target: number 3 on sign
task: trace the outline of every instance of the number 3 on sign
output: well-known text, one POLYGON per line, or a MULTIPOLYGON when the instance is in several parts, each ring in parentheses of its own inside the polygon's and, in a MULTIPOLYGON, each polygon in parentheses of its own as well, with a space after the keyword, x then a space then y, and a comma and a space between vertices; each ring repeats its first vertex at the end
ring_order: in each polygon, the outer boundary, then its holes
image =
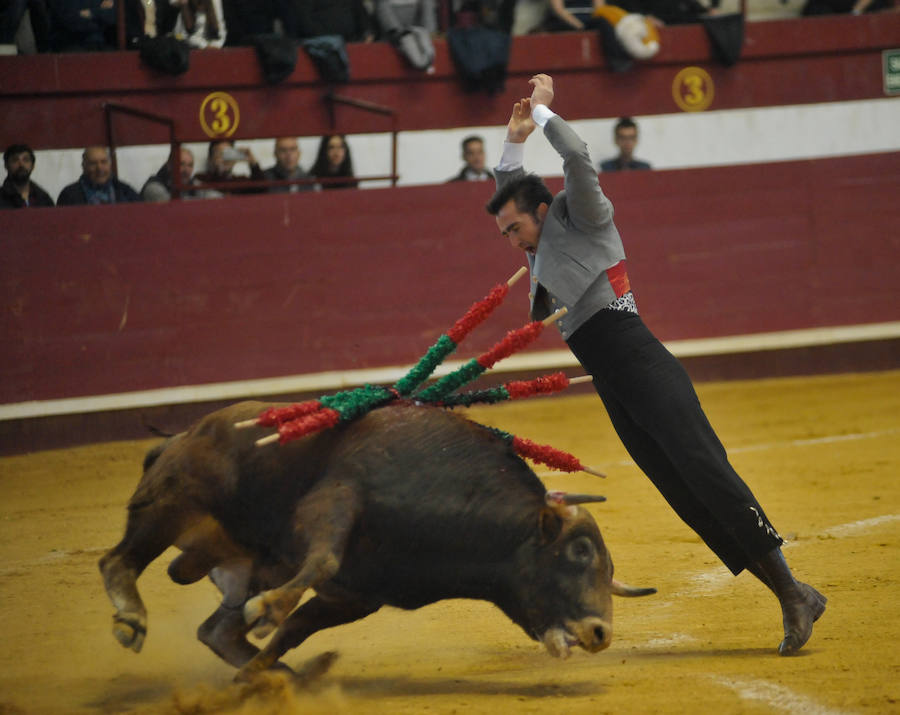
POLYGON ((687 67, 677 74, 672 85, 672 92, 675 103, 684 111, 693 112, 706 110, 711 104, 714 96, 714 87, 712 79, 706 71, 698 67, 687 67))
POLYGON ((232 96, 224 92, 214 92, 205 97, 200 107, 199 118, 202 129, 210 138, 222 138, 231 136, 236 131, 240 117, 238 104, 232 96))

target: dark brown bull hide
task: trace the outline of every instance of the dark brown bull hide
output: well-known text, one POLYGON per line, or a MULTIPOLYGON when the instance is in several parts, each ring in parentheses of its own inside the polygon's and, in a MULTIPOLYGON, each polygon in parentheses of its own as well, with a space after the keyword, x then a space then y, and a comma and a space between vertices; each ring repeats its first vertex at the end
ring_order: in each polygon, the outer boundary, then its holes
POLYGON ((168 569, 177 583, 191 583, 208 574, 223 592, 222 606, 199 628, 198 637, 244 676, 277 665, 279 657, 318 630, 357 620, 386 605, 413 609, 448 597, 490 600, 554 655, 565 656, 573 644, 597 652, 610 644, 612 615, 610 594, 643 595, 653 589, 631 589, 612 580, 612 564, 594 519, 581 507, 547 505, 545 486, 505 441, 483 427, 439 408, 395 404, 372 412, 355 422, 284 445, 255 446, 255 440, 267 433, 259 428, 236 430, 233 423, 257 416, 269 404, 246 402, 216 412, 148 454, 143 476, 129 504, 125 537, 99 561, 106 589, 116 609, 113 632, 123 645, 139 652, 146 632, 146 612, 135 583, 146 566, 172 544, 183 550, 168 569), (262 651, 247 641, 248 631, 261 636, 277 627, 277 632, 262 651), (295 608, 308 588, 316 595, 295 608))

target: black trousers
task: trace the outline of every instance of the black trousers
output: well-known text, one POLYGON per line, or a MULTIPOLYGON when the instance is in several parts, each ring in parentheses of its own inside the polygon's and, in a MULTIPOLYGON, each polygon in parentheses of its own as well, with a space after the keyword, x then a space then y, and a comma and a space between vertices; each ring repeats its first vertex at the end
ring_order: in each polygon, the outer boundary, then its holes
POLYGON ((724 449, 703 411, 689 377, 681 364, 648 329, 638 315, 626 311, 600 310, 568 339, 568 345, 586 371, 592 375, 595 388, 603 402, 618 436, 637 465, 650 479, 681 519, 693 529, 734 574, 783 543, 749 488, 729 463, 724 449))

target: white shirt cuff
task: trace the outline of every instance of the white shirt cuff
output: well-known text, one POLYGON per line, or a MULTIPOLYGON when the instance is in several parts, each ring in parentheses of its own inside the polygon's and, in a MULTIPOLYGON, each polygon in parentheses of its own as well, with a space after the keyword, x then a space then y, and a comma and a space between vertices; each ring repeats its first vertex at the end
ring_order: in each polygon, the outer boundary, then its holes
POLYGON ((511 171, 523 166, 524 160, 524 142, 519 143, 515 143, 504 141, 502 156, 499 163, 496 168, 497 171, 511 171))
POLYGON ((545 105, 541 104, 536 104, 532 110, 532 118, 539 127, 543 128, 550 119, 557 115, 545 105))

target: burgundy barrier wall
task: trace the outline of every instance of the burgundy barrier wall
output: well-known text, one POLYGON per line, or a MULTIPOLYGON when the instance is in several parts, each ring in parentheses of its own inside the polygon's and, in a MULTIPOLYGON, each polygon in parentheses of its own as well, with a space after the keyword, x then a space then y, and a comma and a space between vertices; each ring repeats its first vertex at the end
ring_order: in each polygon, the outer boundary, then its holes
MULTIPOLYGON (((475 300, 522 265, 524 257, 502 240, 483 208, 490 187, 465 183, 423 187, 239 197, 219 200, 4 212, 1 331, 6 348, 0 380, 0 404, 354 368, 410 364, 475 300)), ((625 241, 633 287, 644 318, 663 340, 899 320, 900 250, 900 152, 873 156, 695 170, 648 172, 603 176, 604 187, 616 206, 616 220, 625 241)), ((526 287, 520 283, 497 314, 465 343, 459 357, 471 357, 525 321, 526 287)), ((564 347, 554 329, 533 350, 564 347)))
MULTIPOLYGON (((67 148, 106 143, 103 103, 114 102, 173 118, 179 141, 205 141, 219 131, 236 139, 297 135, 310 137, 337 128, 346 133, 391 131, 391 119, 344 106, 337 107, 333 122, 323 98, 330 88, 344 96, 393 108, 398 131, 495 124, 527 87, 526 79, 540 71, 564 77, 568 120, 680 112, 674 94, 696 93, 695 99, 709 98, 709 110, 878 98, 884 96, 882 50, 896 48, 900 30, 900 14, 884 13, 856 17, 840 16, 748 23, 740 63, 728 68, 713 60, 709 41, 701 24, 663 28, 660 53, 623 74, 608 71, 596 33, 543 34, 513 38, 506 90, 493 95, 463 92, 444 40, 436 40, 436 73, 429 75, 408 68, 388 43, 350 44, 351 82, 330 87, 322 82, 308 57, 302 52, 293 75, 276 85, 266 85, 253 48, 192 52, 190 70, 174 78, 146 67, 135 52, 0 57, 0 111, 4 144, 23 141, 38 149, 67 148), (698 94, 696 86, 675 81, 681 71, 693 65, 709 73, 713 86, 698 94), (237 105, 220 107, 221 117, 206 100, 221 90, 228 93, 237 105)), ((144 120, 117 118, 114 123, 116 144, 168 143, 165 130, 144 120)))

